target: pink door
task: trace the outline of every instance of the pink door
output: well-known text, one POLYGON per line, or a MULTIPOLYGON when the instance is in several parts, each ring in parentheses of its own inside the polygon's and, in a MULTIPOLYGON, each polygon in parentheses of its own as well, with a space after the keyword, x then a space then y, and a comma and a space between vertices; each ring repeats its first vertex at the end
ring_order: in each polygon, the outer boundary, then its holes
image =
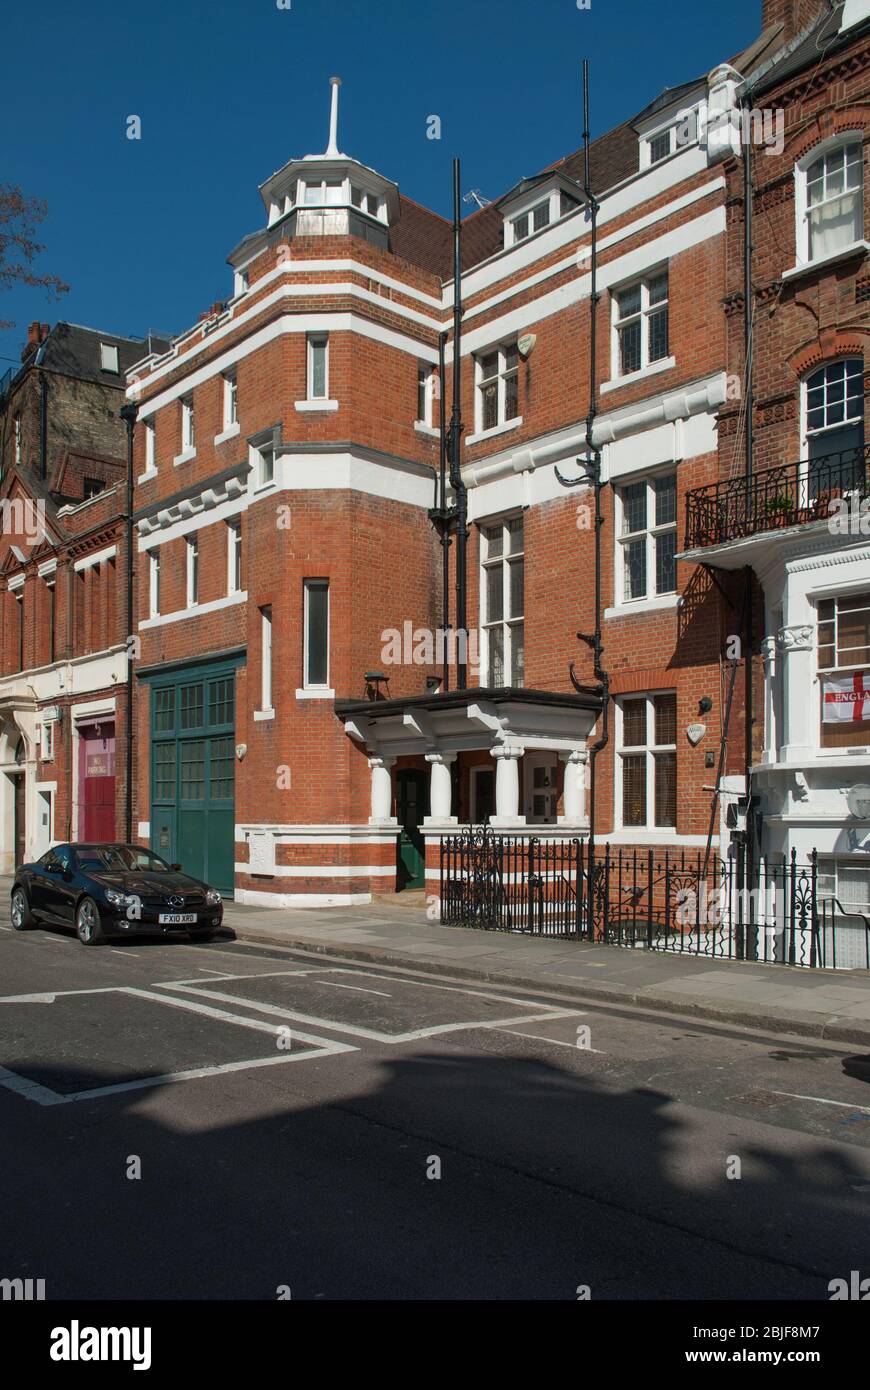
POLYGON ((116 840, 115 785, 115 732, 113 720, 98 724, 79 726, 79 773, 81 793, 80 797, 79 838, 85 842, 103 842, 116 840))

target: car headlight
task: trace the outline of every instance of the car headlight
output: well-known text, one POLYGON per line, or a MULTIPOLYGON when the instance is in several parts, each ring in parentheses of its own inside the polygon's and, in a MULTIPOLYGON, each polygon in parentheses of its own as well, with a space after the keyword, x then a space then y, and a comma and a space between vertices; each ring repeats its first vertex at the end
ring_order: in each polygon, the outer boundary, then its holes
POLYGON ((108 901, 112 906, 120 908, 126 908, 137 901, 136 896, 114 890, 106 889, 106 897, 108 901))
POLYGON ((206 901, 208 905, 213 906, 220 904, 222 900, 221 895, 217 890, 209 889, 206 894, 206 901))

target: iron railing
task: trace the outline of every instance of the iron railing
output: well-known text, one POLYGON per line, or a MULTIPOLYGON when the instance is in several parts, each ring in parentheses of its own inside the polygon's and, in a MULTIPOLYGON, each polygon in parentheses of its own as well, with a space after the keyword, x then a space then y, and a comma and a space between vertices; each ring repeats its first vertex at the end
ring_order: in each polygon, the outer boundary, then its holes
POLYGON ((685 548, 689 550, 747 537, 757 533, 828 519, 832 516, 832 503, 839 499, 861 501, 870 494, 870 446, 862 446, 817 458, 785 464, 750 475, 732 478, 692 490, 686 494, 685 548))
POLYGON ((579 937, 582 928, 583 870, 580 839, 547 842, 533 836, 498 836, 484 825, 458 835, 442 837, 440 850, 441 922, 446 925, 521 932, 556 937, 579 937))
POLYGON ((815 851, 805 864, 793 853, 781 863, 762 858, 750 888, 742 883, 737 860, 675 852, 604 847, 590 874, 580 839, 549 842, 539 836, 500 836, 482 826, 442 839, 440 865, 441 922, 446 925, 508 931, 694 955, 714 959, 748 960, 801 967, 870 970, 870 914, 844 909, 838 898, 821 892, 815 851))

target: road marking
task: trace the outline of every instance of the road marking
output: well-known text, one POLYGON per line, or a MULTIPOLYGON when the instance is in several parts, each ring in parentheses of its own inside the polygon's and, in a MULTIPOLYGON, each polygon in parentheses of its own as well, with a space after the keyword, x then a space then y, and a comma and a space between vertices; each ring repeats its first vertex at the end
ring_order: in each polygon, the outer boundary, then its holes
POLYGON ((340 988, 357 992, 363 992, 368 994, 377 995, 381 997, 392 998, 390 994, 386 992, 376 990, 366 989, 362 987, 348 985, 336 982, 324 981, 318 982, 327 987, 340 988))
MULTIPOLYGON (((467 1031, 482 1028, 494 1028, 508 1024, 543 1021, 580 1015, 583 1011, 570 1009, 555 1010, 516 1017, 465 1021, 432 1026, 398 1034, 390 1034, 317 1016, 313 1016, 245 997, 235 996, 197 986, 164 983, 159 988, 192 992, 197 996, 252 1009, 258 1012, 390 1045, 402 1044, 456 1031, 467 1031)), ((508 1003, 514 1001, 500 996, 486 996, 508 1003)))
POLYGON ((567 1042, 549 1038, 539 1035, 534 1035, 509 1028, 505 1028, 497 1030, 517 1036, 541 1041, 546 1043, 570 1048, 575 1051, 586 1052, 593 1052, 601 1055, 605 1055, 603 1050, 589 1047, 579 1047, 576 1042, 567 1042))
POLYGON ((0 996, 0 1004, 7 1003, 42 1003, 49 1004, 53 1003, 59 998, 77 995, 87 995, 118 992, 122 987, 118 986, 68 990, 61 990, 50 993, 38 993, 13 996, 0 996))
MULTIPOLYGON (((280 971, 244 973, 235 974, 220 972, 210 972, 225 980, 245 980, 289 976, 300 976, 319 973, 313 970, 280 970, 280 971)), ((198 977, 181 978, 167 982, 163 981, 153 982, 157 986, 162 987, 197 986, 203 983, 198 977)))
POLYGON ((113 953, 120 954, 128 958, 138 959, 142 957, 126 949, 116 948, 108 948, 113 953))
MULTIPOLYGON (((179 1008, 257 1031, 266 1032, 275 1037, 276 1027, 262 1020, 251 1018, 247 1015, 232 1013, 190 1000, 177 998, 134 987, 121 987, 118 992, 132 996, 151 1000, 162 1004, 179 1008)), ((292 1037, 319 1047, 324 1046, 331 1050, 350 1051, 358 1050, 348 1045, 335 1043, 331 1040, 317 1037, 293 1030, 292 1037)))
POLYGON ((849 1102, 842 1102, 830 1099, 779 1091, 773 1091, 772 1094, 792 1098, 838 1107, 870 1114, 870 1107, 866 1107, 849 1102))
POLYGON ((303 1053, 289 1053, 274 1057, 258 1058, 148 1077, 67 1094, 58 1093, 0 1067, 0 1086, 23 1096, 27 1099, 44 1106, 51 1106, 97 1099, 124 1092, 151 1088, 173 1083, 210 1077, 257 1068, 309 1060, 339 1052, 357 1051, 353 1047, 323 1039, 323 1046, 303 1053))

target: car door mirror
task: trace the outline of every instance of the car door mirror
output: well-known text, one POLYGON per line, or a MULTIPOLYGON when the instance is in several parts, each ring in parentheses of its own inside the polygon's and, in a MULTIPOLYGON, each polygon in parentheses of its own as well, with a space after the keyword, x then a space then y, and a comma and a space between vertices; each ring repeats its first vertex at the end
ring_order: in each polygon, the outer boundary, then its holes
POLYGON ((181 863, 173 863, 170 865, 170 869, 175 872, 180 872, 182 868, 181 863))

